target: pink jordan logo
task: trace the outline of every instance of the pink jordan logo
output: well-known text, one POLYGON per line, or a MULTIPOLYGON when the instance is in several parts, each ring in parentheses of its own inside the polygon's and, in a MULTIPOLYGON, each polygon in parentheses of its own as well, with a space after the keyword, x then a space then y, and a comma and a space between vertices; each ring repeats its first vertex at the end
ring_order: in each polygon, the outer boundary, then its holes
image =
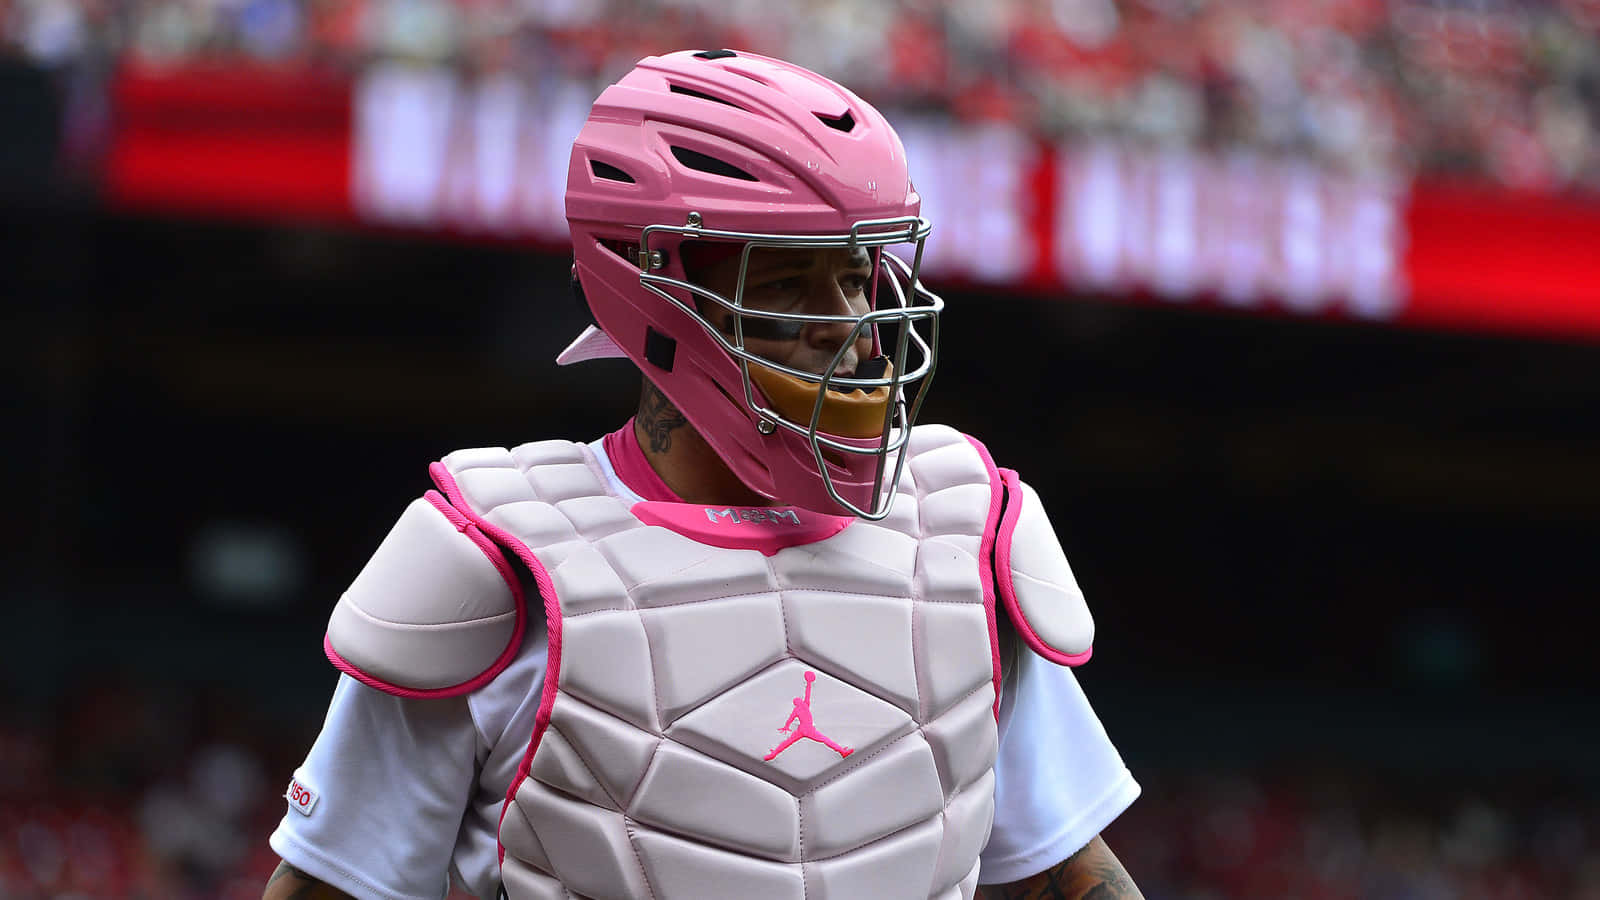
POLYGON ((845 757, 852 753, 854 749, 841 746, 831 740, 816 729, 810 706, 812 686, 816 679, 815 672, 808 671, 803 675, 806 682, 804 698, 793 698, 794 710, 779 731, 786 732, 798 721, 799 725, 788 737, 764 757, 764 761, 771 761, 799 740, 805 738, 821 743, 845 757))

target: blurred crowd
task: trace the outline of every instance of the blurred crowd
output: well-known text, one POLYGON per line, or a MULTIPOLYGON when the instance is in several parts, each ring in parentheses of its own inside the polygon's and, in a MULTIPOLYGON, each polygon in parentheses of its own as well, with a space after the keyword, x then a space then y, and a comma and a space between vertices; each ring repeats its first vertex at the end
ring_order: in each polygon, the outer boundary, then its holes
MULTIPOLYGON (((1600 810, 1589 784, 1550 774, 1456 778, 1414 772, 1362 773, 1346 765, 1334 769, 1303 763, 1248 775, 1138 766, 1145 795, 1107 831, 1107 840, 1152 900, 1600 900, 1600 810)), ((278 861, 266 841, 285 809, 283 789, 317 723, 270 717, 255 706, 213 691, 154 685, 147 680, 101 676, 73 688, 44 720, 0 722, 0 899, 19 900, 255 900, 278 861)))
POLYGON ((1305 763, 1271 774, 1138 772, 1144 795, 1106 831, 1107 841, 1152 900, 1600 900, 1600 815, 1591 796, 1565 780, 1528 774, 1464 779, 1423 772, 1372 773, 1305 763))
POLYGON ((273 733, 244 706, 181 689, 157 687, 135 679, 112 676, 85 680, 72 688, 48 711, 36 717, 0 722, 0 898, 16 900, 256 900, 277 862, 265 839, 285 809, 281 796, 289 771, 273 733))
POLYGON ((1459 173, 1528 189, 1600 188, 1600 0, 877 0, 417 0, 0 0, 0 51, 52 65, 132 58, 157 66, 212 60, 357 69, 379 58, 454 65, 471 72, 511 70, 529 78, 568 77, 603 85, 641 56, 677 47, 743 47, 793 59, 834 76, 880 104, 936 110, 963 120, 999 118, 1022 123, 1045 137, 1110 136, 1155 144, 1301 155, 1350 171, 1459 173))

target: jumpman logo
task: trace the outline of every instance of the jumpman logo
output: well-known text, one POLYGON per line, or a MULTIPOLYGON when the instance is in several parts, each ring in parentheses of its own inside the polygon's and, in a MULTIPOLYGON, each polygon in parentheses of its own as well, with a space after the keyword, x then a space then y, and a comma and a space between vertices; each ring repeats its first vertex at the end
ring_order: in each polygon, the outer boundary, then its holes
POLYGON ((799 726, 765 757, 764 761, 771 761, 803 737, 823 744, 838 753, 843 757, 847 757, 853 752, 853 748, 843 747, 831 740, 816 729, 810 706, 812 686, 816 679, 816 673, 807 671, 804 676, 806 684, 804 698, 793 698, 793 711, 779 731, 788 733, 797 721, 799 726))

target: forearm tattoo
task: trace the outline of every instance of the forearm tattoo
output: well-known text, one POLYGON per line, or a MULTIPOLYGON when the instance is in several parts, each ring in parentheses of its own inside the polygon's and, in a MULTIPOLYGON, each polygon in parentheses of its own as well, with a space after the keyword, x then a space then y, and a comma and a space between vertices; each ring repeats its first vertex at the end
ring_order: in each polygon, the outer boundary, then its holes
POLYGON ((640 428, 648 438, 650 450, 657 453, 668 452, 671 448, 673 431, 689 424, 688 420, 654 384, 646 379, 643 384, 636 420, 640 428))
POLYGON ((263 897, 272 900, 350 900, 349 895, 317 880, 285 862, 281 862, 269 879, 263 897), (283 884, 278 884, 282 879, 289 879, 283 884))
POLYGON ((985 900, 1142 900, 1142 895, 1124 868, 1099 837, 1055 867, 1025 880, 1005 885, 985 885, 979 896, 985 900))

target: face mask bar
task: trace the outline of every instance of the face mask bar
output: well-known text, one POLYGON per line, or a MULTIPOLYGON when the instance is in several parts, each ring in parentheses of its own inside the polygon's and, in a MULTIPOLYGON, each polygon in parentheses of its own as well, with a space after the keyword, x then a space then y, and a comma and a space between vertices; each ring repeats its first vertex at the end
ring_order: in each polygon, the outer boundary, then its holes
POLYGON ((894 474, 887 484, 898 484, 905 461, 904 449, 936 367, 939 317, 944 301, 921 285, 918 274, 931 224, 918 216, 857 222, 848 234, 786 235, 719 231, 700 227, 698 214, 691 213, 686 226, 653 225, 643 229, 638 257, 641 285, 693 317, 740 364, 746 407, 758 416, 758 425, 765 434, 781 427, 806 438, 830 498, 857 516, 874 521, 888 516, 895 492, 882 496, 888 454, 897 453, 894 474), (792 313, 747 309, 743 304, 746 277, 752 251, 763 248, 786 249, 864 248, 874 251, 873 300, 875 307, 883 302, 882 283, 888 284, 895 305, 853 315, 792 313), (848 323, 852 330, 823 373, 800 370, 751 353, 744 348, 746 316, 801 329, 810 324, 848 323), (674 234, 684 239, 708 239, 744 242, 733 300, 693 283, 652 272, 663 266, 663 254, 649 249, 653 235, 674 234), (885 387, 891 390, 877 446, 868 448, 831 439, 817 430, 829 391, 872 390, 885 387), (756 401, 749 368, 752 363, 819 386, 809 423, 801 424, 756 401), (824 451, 876 456, 872 508, 864 510, 838 494, 824 451), (840 377, 834 374, 852 344, 868 336, 877 348, 880 323, 897 325, 892 356, 893 373, 881 378, 840 377), (672 287, 719 306, 732 313, 732 339, 670 291, 672 287), (915 244, 911 264, 883 248, 898 243, 915 244), (915 380, 919 386, 908 405, 902 385, 915 380), (908 356, 914 346, 918 364, 907 371, 908 356), (929 333, 925 339, 916 326, 926 321, 929 333))

